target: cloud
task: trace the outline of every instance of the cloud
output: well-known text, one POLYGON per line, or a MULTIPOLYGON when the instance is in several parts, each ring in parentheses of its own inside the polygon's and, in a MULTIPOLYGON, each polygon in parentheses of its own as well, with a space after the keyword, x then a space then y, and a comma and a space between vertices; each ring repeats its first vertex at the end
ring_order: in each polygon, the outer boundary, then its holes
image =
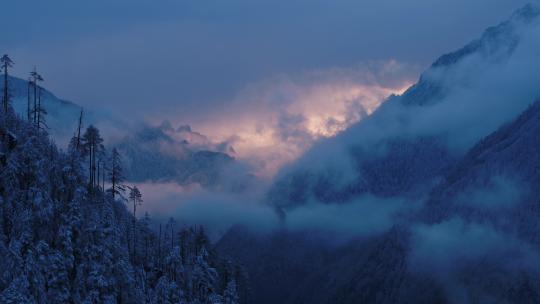
POLYGON ((514 207, 520 202, 526 192, 526 188, 523 184, 511 179, 501 176, 493 176, 485 187, 470 189, 466 190, 458 195, 455 200, 457 204, 475 207, 473 208, 484 209, 494 211, 500 211, 500 209, 506 209, 514 207))
POLYGON ((334 204, 328 205, 313 201, 309 204, 293 210, 289 212, 284 220, 280 218, 274 208, 264 203, 263 196, 265 189, 253 190, 239 194, 211 191, 202 188, 196 185, 180 186, 175 183, 139 183, 135 185, 142 191, 144 202, 139 209, 140 215, 147 211, 153 218, 164 221, 170 217, 174 218, 182 225, 204 225, 214 239, 219 239, 231 226, 242 225, 257 233, 269 233, 283 229, 301 232, 314 232, 320 235, 328 236, 336 241, 347 240, 352 238, 372 236, 385 232, 398 222, 403 222, 413 212, 419 209, 421 204, 398 198, 379 198, 367 195, 341 205, 334 204))
POLYGON ((369 195, 365 195, 354 200, 343 204, 322 204, 319 202, 314 202, 292 210, 287 213, 286 220, 286 225, 289 229, 297 231, 312 231, 322 234, 326 234, 331 236, 335 239, 345 239, 353 237, 360 237, 373 236, 386 231, 396 224, 396 222, 403 221, 406 216, 418 208, 420 204, 412 202, 399 198, 379 198, 369 195))
POLYGON ((322 175, 329 171, 343 172, 353 180, 360 174, 356 169, 357 161, 385 155, 388 151, 386 143, 392 140, 399 139, 407 141, 433 137, 437 138, 448 148, 449 152, 457 156, 462 155, 477 142, 504 124, 513 120, 540 96, 540 88, 534 79, 540 79, 540 62, 537 55, 540 51, 540 17, 528 23, 516 18, 506 26, 503 33, 495 38, 489 37, 484 41, 486 45, 477 52, 464 57, 450 66, 445 65, 432 68, 423 74, 422 79, 429 86, 422 92, 429 101, 422 105, 409 104, 405 105, 400 101, 405 97, 395 97, 385 103, 372 115, 351 126, 345 131, 335 137, 319 141, 297 161, 284 168, 278 176, 285 176, 290 172, 301 172, 306 171, 322 175), (441 94, 431 94, 429 85, 441 88, 441 94))
POLYGON ((145 202, 140 208, 141 212, 147 212, 153 217, 164 221, 170 217, 176 218, 181 225, 204 225, 214 239, 218 238, 234 225, 243 225, 248 227, 254 232, 266 233, 278 227, 279 220, 273 209, 261 203, 257 198, 257 194, 252 192, 239 195, 228 193, 207 191, 196 185, 184 187, 174 183, 141 183, 136 185, 141 190, 145 202))
POLYGON ((271 176, 284 164, 294 160, 313 145, 319 139, 334 136, 373 112, 389 95, 402 92, 411 84, 408 65, 392 61, 366 63, 349 69, 339 68, 312 71, 298 75, 284 75, 248 86, 235 97, 226 110, 210 115, 206 122, 199 123, 196 127, 215 141, 226 142, 234 147, 238 157, 251 161, 260 175, 271 176))
MULTIPOLYGON (((473 295, 477 298, 483 298, 485 302, 500 299, 506 295, 495 295, 504 290, 494 290, 493 286, 498 286, 500 280, 525 273, 537 275, 539 270, 536 262, 539 257, 537 252, 528 244, 510 234, 499 231, 486 224, 464 222, 461 218, 454 218, 447 221, 432 225, 420 224, 412 227, 411 248, 408 258, 409 270, 416 274, 422 274, 435 279, 444 286, 447 295, 452 303, 469 303, 473 295)), ((508 283, 502 286, 508 289, 508 283)))

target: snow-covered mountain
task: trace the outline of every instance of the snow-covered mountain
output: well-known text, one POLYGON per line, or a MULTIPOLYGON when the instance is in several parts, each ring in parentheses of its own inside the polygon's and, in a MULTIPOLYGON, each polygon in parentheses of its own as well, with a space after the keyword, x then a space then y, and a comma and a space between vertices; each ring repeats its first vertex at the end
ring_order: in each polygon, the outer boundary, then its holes
MULTIPOLYGON (((43 88, 41 102, 43 107, 47 112, 45 119, 49 132, 59 144, 66 145, 69 140, 75 133, 77 128, 81 107, 74 103, 57 97, 47 89, 43 88)), ((15 77, 9 77, 9 90, 11 97, 11 104, 16 112, 23 118, 27 118, 28 102, 28 81, 15 77)), ((126 124, 110 115, 92 110, 85 109, 83 118, 85 127, 91 124, 97 125, 101 128, 114 129, 118 130, 125 129, 126 124)), ((0 85, 3 91, 3 81, 0 85)), ((34 94, 32 88, 31 97, 34 94)), ((33 107, 33 104, 29 106, 33 107)))
POLYGON ((198 183, 203 186, 211 187, 216 186, 220 183, 221 173, 234 162, 233 158, 225 153, 208 150, 211 143, 202 135, 192 131, 188 126, 181 126, 175 129, 171 127, 169 122, 156 127, 144 126, 130 134, 114 142, 115 146, 124 157, 125 171, 126 176, 132 181, 139 182, 149 181, 158 182, 174 181, 180 184, 198 183))
MULTIPOLYGON (((132 182, 176 182, 180 184, 198 183, 205 187, 216 186, 222 170, 235 160, 228 153, 235 155, 232 147, 214 144, 203 135, 192 130, 190 126, 184 125, 173 128, 169 122, 165 122, 159 126, 152 126, 142 122, 136 124, 136 126, 112 115, 92 109, 84 109, 83 126, 94 125, 103 130, 106 137, 106 146, 110 148, 117 147, 124 159, 126 178, 132 182), (124 130, 133 130, 128 133, 124 130)), ((79 105, 59 98, 47 90, 43 88, 41 102, 43 108, 48 112, 45 119, 48 127, 48 131, 59 144, 65 146, 76 132, 81 109, 79 105)), ((20 117, 26 118, 28 107, 28 85, 27 81, 14 77, 9 77, 9 87, 12 98, 11 104, 20 117)), ((1 83, 0 89, 4 89, 1 83)))
POLYGON ((540 77, 540 61, 535 52, 540 45, 538 37, 540 30, 540 6, 529 5, 514 13, 509 20, 489 29, 479 38, 458 51, 442 56, 422 75, 417 83, 400 96, 392 96, 372 115, 334 138, 323 141, 316 145, 294 164, 284 169, 278 176, 269 197, 270 203, 285 209, 314 201, 326 203, 345 202, 357 196, 368 193, 384 197, 403 195, 413 197, 425 194, 427 189, 434 187, 461 156, 480 139, 517 116, 540 95, 540 88, 534 80, 540 77))
MULTIPOLYGON (((528 5, 514 14, 508 21, 489 29, 477 40, 458 51, 441 57, 423 74, 418 83, 401 96, 393 96, 374 114, 337 137, 321 143, 296 164, 281 174, 268 197, 283 216, 283 229, 278 233, 261 236, 240 228, 232 229, 219 243, 218 250, 247 266, 258 303, 271 303, 279 299, 281 303, 536 303, 540 301, 540 270, 536 264, 540 255, 540 200, 540 102, 535 102, 540 95, 540 58, 536 55, 540 45, 540 6, 528 5), (311 230, 298 230, 291 225, 295 212, 315 210, 314 205, 330 204, 334 210, 356 202, 366 194, 379 198, 403 199, 406 203, 392 218, 390 228, 378 233, 358 233, 357 237, 344 240, 328 239, 330 220, 314 223, 311 230), (263 252, 259 261, 245 253, 249 245, 250 252, 263 252), (294 282, 284 279, 284 273, 297 275, 294 282)), ((376 211, 366 207, 357 216, 358 221, 377 216, 376 211)), ((349 221, 348 216, 334 221, 349 221)))
POLYGON ((540 163, 540 102, 536 102, 523 113, 514 121, 502 127, 479 142, 451 169, 443 181, 431 194, 426 207, 421 217, 429 222, 440 222, 456 216, 471 220, 491 220, 500 229, 517 233, 522 237, 530 241, 539 242, 538 233, 540 226, 538 219, 540 215, 540 170, 538 170, 540 163), (498 221, 502 211, 505 217, 503 221, 498 221))

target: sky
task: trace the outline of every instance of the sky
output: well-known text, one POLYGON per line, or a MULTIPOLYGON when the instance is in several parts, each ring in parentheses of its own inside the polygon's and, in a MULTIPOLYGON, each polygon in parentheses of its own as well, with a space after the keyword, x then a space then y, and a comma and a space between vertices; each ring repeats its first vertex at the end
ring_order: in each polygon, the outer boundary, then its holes
POLYGON ((117 0, 73 1, 66 0, 32 1, 23 0, 4 3, 3 10, 11 11, 0 20, 0 27, 7 29, 2 36, 3 52, 9 53, 16 62, 15 75, 23 76, 36 64, 45 78, 45 86, 60 97, 73 101, 87 108, 106 110, 128 119, 143 119, 155 123, 168 119, 174 124, 188 124, 213 140, 230 142, 241 157, 264 160, 265 171, 274 172, 284 163, 296 158, 319 138, 334 135, 373 111, 387 95, 403 92, 440 55, 459 48, 481 35, 483 30, 504 20, 515 10, 528 2, 519 0, 361 0, 357 1, 339 0, 230 0, 226 1, 186 0, 117 0))

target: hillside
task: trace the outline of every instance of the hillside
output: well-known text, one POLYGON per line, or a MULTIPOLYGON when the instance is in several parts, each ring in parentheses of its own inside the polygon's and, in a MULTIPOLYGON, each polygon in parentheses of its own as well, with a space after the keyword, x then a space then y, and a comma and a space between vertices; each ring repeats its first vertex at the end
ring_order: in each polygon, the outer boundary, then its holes
MULTIPOLYGON (((193 131, 189 126, 182 126, 177 130, 171 131, 170 123, 165 123, 160 126, 151 126, 144 122, 130 123, 106 113, 90 109, 84 109, 83 126, 94 125, 101 129, 107 130, 108 148, 118 148, 126 164, 125 174, 127 179, 132 182, 175 182, 182 185, 194 183, 198 183, 204 187, 219 187, 222 182, 219 178, 221 172, 225 170, 228 165, 234 163, 234 158, 229 156, 230 150, 222 151, 203 135, 193 131)), ((59 98, 43 87, 41 104, 47 113, 45 118, 48 132, 61 147, 65 147, 76 131, 81 109, 79 105, 59 98)), ((9 88, 13 107, 16 113, 23 118, 27 117, 28 101, 28 86, 27 81, 14 77, 9 77, 9 88)), ((3 81, 0 85, 0 90, 3 90, 3 81)), ((33 96, 33 91, 29 93, 33 96)))
MULTIPOLYGON (((540 102, 533 103, 540 95, 535 71, 540 67, 540 62, 534 54, 540 43, 538 39, 540 7, 530 5, 518 11, 507 21, 487 30, 481 37, 464 48, 441 57, 423 74, 418 83, 401 96, 393 96, 372 115, 335 138, 321 142, 296 163, 282 172, 268 195, 268 202, 276 207, 283 220, 281 231, 269 236, 261 237, 241 229, 230 230, 217 246, 220 252, 246 265, 251 276, 254 293, 284 299, 283 303, 537 303, 540 298, 540 273, 536 264, 540 252, 538 235, 539 203, 540 102), (373 204, 385 204, 401 200, 398 211, 390 214, 390 228, 368 232, 358 229, 352 221, 367 221, 380 216, 373 204), (260 249, 273 252, 263 256, 263 262, 256 263, 241 250, 248 245, 256 252, 260 249), (296 282, 283 282, 291 288, 280 288, 268 283, 282 280, 283 274, 289 271, 302 277, 296 282), (346 211, 337 214, 342 217, 330 220, 331 215, 313 217, 309 226, 298 226, 298 219, 306 221, 317 211, 322 212, 346 211), (352 237, 344 237, 333 230, 340 223, 352 237), (303 264, 296 257, 304 255, 314 258, 303 264)), ((259 303, 273 303, 262 296, 259 303)))
POLYGON ((485 31, 481 37, 455 52, 442 56, 423 73, 418 82, 400 96, 392 96, 370 116, 333 138, 321 141, 296 162, 279 173, 268 197, 268 202, 284 210, 290 209, 313 202, 332 203, 342 203, 367 193, 382 197, 404 196, 420 198, 436 185, 460 157, 479 140, 516 117, 540 95, 540 88, 533 80, 540 67, 540 62, 535 54, 535 48, 538 43, 536 32, 539 28, 540 6, 529 5, 517 11, 506 21, 485 31))
POLYGON ((156 226, 149 217, 129 212, 126 206, 133 202, 113 198, 109 189, 91 185, 84 169, 87 162, 84 150, 71 150, 67 153, 60 151, 44 131, 18 118, 10 107, 8 114, 0 113, 0 236, 0 303, 223 303, 238 303, 245 280, 240 269, 216 255, 202 228, 177 228, 172 221, 164 226, 164 233, 157 233, 151 228, 156 226))

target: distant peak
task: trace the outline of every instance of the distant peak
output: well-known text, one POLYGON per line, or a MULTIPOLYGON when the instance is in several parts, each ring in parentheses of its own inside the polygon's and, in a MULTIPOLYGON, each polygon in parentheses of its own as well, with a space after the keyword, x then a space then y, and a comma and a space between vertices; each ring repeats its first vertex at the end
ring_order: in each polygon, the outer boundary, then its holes
POLYGON ((164 130, 173 130, 172 124, 171 124, 169 120, 164 120, 158 128, 164 130))
POLYGON ((177 129, 176 131, 179 132, 192 132, 191 126, 189 125, 180 125, 177 129))

